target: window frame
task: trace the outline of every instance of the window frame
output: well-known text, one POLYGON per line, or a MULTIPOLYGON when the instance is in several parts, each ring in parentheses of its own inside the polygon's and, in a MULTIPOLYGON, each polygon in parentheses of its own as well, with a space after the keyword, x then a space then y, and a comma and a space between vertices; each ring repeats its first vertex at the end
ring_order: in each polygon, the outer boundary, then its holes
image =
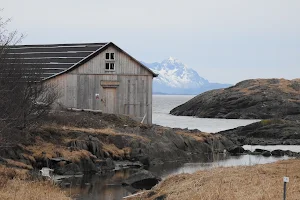
POLYGON ((114 72, 116 68, 115 59, 115 55, 117 55, 113 52, 106 52, 105 55, 105 68, 104 66, 105 72, 114 72), (110 68, 113 66, 113 69, 110 68), (107 70, 107 66, 108 64, 108 68, 107 70), (108 55, 108 60, 107 58, 108 55))
POLYGON ((106 52, 105 55, 105 60, 108 61, 115 61, 115 53, 113 52, 106 52), (108 59, 107 57, 108 54, 108 59), (112 55, 113 55, 114 56, 112 56, 112 55), (113 57, 113 60, 112 58, 113 57))
POLYGON ((110 64, 111 63, 107 62, 105 64, 105 71, 109 71, 110 69, 110 64), (108 67, 108 68, 107 69, 107 67, 108 67))
POLYGON ((105 54, 105 60, 110 60, 110 54, 111 53, 107 52, 105 54), (107 57, 108 57, 108 58, 107 59, 107 57))
POLYGON ((114 71, 115 71, 115 63, 114 62, 110 62, 109 65, 109 70, 114 71), (113 70, 112 68, 113 65, 113 70))
POLYGON ((110 57, 109 58, 110 58, 110 60, 115 60, 115 53, 113 52, 110 53, 110 55, 109 55, 110 57), (112 55, 114 55, 112 56, 112 55), (113 57, 113 58, 112 58, 113 57))

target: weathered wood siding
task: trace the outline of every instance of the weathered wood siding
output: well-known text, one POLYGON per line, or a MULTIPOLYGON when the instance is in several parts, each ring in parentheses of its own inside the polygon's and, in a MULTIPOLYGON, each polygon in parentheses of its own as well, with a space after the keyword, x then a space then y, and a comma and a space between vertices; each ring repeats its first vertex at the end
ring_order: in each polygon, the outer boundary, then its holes
POLYGON ((58 87, 62 94, 58 102, 69 108, 100 110, 104 112, 129 115, 140 120, 146 115, 144 123, 152 124, 152 84, 153 74, 122 52, 115 48, 109 46, 109 48, 79 67, 69 72, 53 78, 49 80, 49 81, 58 85, 58 87), (105 71, 105 52, 115 53, 115 71, 111 72, 105 71), (96 94, 99 94, 99 98, 96 98, 96 94))

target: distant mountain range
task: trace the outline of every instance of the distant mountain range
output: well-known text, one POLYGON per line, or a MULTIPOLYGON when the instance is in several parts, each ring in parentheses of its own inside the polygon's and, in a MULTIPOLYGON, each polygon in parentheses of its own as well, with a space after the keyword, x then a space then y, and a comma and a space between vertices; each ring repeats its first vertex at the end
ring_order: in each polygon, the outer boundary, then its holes
POLYGON ((198 94, 209 90, 223 88, 231 86, 230 84, 211 83, 207 80, 202 77, 193 69, 188 67, 177 59, 171 57, 161 62, 149 63, 141 62, 144 64, 160 76, 154 78, 153 85, 153 93, 158 94, 198 94))

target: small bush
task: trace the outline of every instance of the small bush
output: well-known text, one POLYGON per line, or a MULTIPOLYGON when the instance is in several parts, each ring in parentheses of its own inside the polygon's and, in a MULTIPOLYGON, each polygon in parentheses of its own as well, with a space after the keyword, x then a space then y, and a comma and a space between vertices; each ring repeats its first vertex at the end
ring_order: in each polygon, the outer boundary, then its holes
POLYGON ((279 124, 284 122, 280 119, 263 119, 265 120, 261 120, 260 123, 264 126, 270 125, 273 124, 279 124))

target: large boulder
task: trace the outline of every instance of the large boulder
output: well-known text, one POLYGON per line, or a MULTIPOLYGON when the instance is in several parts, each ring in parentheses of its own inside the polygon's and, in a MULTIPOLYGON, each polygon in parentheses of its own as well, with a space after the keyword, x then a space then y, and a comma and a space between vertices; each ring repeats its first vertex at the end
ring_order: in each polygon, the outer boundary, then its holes
POLYGON ((140 189, 145 189, 149 190, 150 189, 158 183, 161 179, 150 172, 146 170, 141 170, 136 173, 133 174, 125 180, 124 180, 122 184, 132 186, 133 188, 140 189))
POLYGON ((270 151, 264 151, 261 155, 266 157, 270 157, 272 155, 270 151))
POLYGON ((255 148, 254 153, 260 153, 260 154, 266 151, 267 150, 262 149, 258 149, 260 148, 256 149, 255 148))
POLYGON ((232 147, 228 149, 228 152, 234 155, 244 153, 245 151, 245 149, 243 147, 239 146, 232 146, 232 147))
POLYGON ((77 164, 73 163, 68 163, 70 164, 67 164, 59 168, 55 169, 55 173, 62 175, 72 175, 76 174, 81 173, 81 169, 80 168, 77 164))
POLYGON ((285 154, 283 150, 277 149, 275 150, 274 150, 271 152, 272 156, 280 157, 285 155, 283 154, 285 154))
POLYGON ((106 158, 105 160, 96 159, 95 162, 95 164, 98 169, 98 170, 103 171, 109 171, 115 169, 115 165, 114 161, 110 158, 106 158))

